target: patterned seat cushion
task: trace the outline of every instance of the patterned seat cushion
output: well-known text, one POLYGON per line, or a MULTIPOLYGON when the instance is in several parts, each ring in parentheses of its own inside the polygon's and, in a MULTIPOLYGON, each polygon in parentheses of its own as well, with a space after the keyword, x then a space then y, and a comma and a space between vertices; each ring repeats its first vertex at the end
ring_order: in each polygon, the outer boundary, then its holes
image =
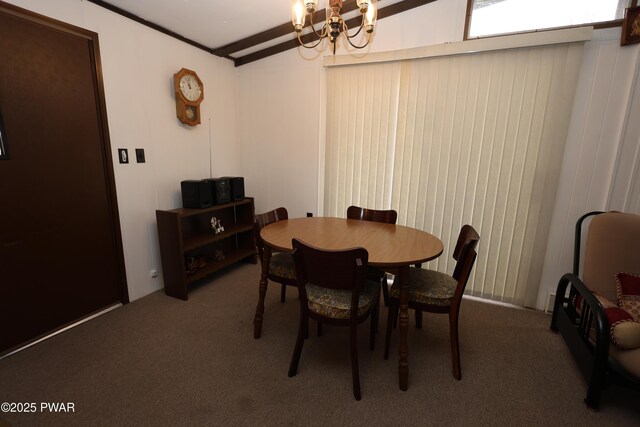
MULTIPOLYGON (((410 268, 409 300, 422 304, 426 304, 442 306, 450 306, 453 300, 457 282, 454 278, 446 274, 432 270, 419 268, 410 268)), ((395 282, 390 289, 389 295, 393 298, 400 299, 399 283, 395 282)))
MULTIPOLYGON (((349 319, 350 315, 351 299, 351 290, 334 290, 321 287, 308 283, 306 286, 309 310, 327 317, 338 319, 349 319)), ((379 296, 379 292, 380 286, 379 282, 365 280, 364 288, 359 295, 358 316, 365 314, 372 306, 379 296)))
POLYGON ((269 273, 272 275, 295 280, 296 276, 295 267, 293 259, 290 253, 281 252, 279 253, 274 253, 271 258, 269 268, 269 273))

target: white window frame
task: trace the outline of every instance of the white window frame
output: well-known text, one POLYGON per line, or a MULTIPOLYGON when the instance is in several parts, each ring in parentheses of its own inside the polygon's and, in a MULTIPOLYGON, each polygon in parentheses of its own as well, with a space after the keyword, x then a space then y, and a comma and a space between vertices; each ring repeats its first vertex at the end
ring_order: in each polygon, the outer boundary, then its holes
MULTIPOLYGON (((466 40, 470 40, 482 38, 488 38, 502 36, 510 34, 531 33, 536 32, 557 30, 560 29, 566 29, 579 27, 588 25, 593 27, 594 29, 598 29, 614 27, 621 27, 622 25, 623 19, 619 19, 610 21, 606 21, 591 23, 587 23, 572 25, 561 27, 551 27, 540 29, 535 29, 525 30, 515 33, 504 33, 480 36, 469 37, 469 34, 473 9, 473 4, 474 0, 467 0, 467 7, 466 11, 464 32, 463 39, 466 40)), ((640 0, 631 0, 629 7, 633 7, 638 6, 640 0)))

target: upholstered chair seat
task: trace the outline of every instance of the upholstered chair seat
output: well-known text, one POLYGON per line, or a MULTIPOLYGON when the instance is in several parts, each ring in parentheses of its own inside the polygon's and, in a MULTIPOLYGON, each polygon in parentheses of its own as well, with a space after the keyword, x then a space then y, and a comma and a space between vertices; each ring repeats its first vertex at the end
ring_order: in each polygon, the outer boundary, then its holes
POLYGON ((269 270, 269 274, 275 276, 288 279, 295 280, 296 276, 294 263, 290 253, 279 252, 281 253, 274 253, 270 260, 269 270))
MULTIPOLYGON (((308 283, 306 286, 309 310, 320 315, 336 319, 350 319, 350 314, 352 290, 346 290, 325 288, 308 283)), ((379 297, 380 287, 380 282, 366 280, 359 296, 357 316, 362 316, 371 310, 379 297)))
MULTIPOLYGON (((424 304, 448 307, 452 304, 458 282, 451 276, 437 271, 419 268, 412 268, 410 271, 410 276, 409 299, 420 304, 424 304)), ((390 298, 400 299, 400 290, 398 285, 395 281, 389 291, 390 298)))

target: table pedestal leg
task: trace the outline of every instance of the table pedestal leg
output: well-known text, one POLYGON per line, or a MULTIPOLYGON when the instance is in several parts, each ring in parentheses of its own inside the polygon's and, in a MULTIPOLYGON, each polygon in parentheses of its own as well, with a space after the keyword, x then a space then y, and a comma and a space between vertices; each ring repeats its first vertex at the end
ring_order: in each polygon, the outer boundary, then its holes
POLYGON ((254 339, 260 338, 264 311, 264 302, 268 284, 268 275, 270 259, 272 254, 271 248, 267 245, 265 245, 263 253, 261 278, 259 284, 259 297, 254 320, 254 339))
POLYGON ((399 352, 399 385, 401 390, 406 391, 408 387, 408 338, 407 340, 409 317, 408 310, 409 288, 409 266, 404 266, 399 269, 400 291, 399 324, 400 339, 399 352))

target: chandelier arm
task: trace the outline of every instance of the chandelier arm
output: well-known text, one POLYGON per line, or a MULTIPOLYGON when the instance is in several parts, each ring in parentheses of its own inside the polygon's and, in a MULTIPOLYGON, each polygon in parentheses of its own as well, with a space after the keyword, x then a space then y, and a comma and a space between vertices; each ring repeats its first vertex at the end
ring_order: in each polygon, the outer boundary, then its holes
POLYGON ((326 22, 325 23, 322 28, 320 33, 319 34, 315 28, 315 24, 313 21, 313 17, 314 13, 310 13, 309 16, 310 16, 309 21, 310 19, 310 28, 311 26, 313 32, 321 39, 326 38, 328 32, 326 22))
POLYGON ((356 37, 361 31, 364 27, 364 16, 358 29, 353 35, 349 35, 348 32, 349 29, 345 22, 343 22, 343 25, 344 33, 348 39, 349 38, 356 37))
POLYGON ((307 45, 301 40, 300 33, 295 33, 297 34, 297 38, 301 46, 308 49, 312 49, 319 45, 322 41, 324 38, 325 37, 320 37, 316 43, 312 45, 307 45))
POLYGON ((359 30, 354 35, 350 36, 347 34, 348 29, 345 23, 344 25, 343 25, 344 31, 344 33, 349 44, 353 47, 357 49, 361 49, 365 47, 369 44, 371 37, 371 33, 368 33, 368 36, 366 41, 363 45, 359 46, 355 44, 351 41, 351 38, 356 36, 360 31, 362 28, 362 24, 359 30))

